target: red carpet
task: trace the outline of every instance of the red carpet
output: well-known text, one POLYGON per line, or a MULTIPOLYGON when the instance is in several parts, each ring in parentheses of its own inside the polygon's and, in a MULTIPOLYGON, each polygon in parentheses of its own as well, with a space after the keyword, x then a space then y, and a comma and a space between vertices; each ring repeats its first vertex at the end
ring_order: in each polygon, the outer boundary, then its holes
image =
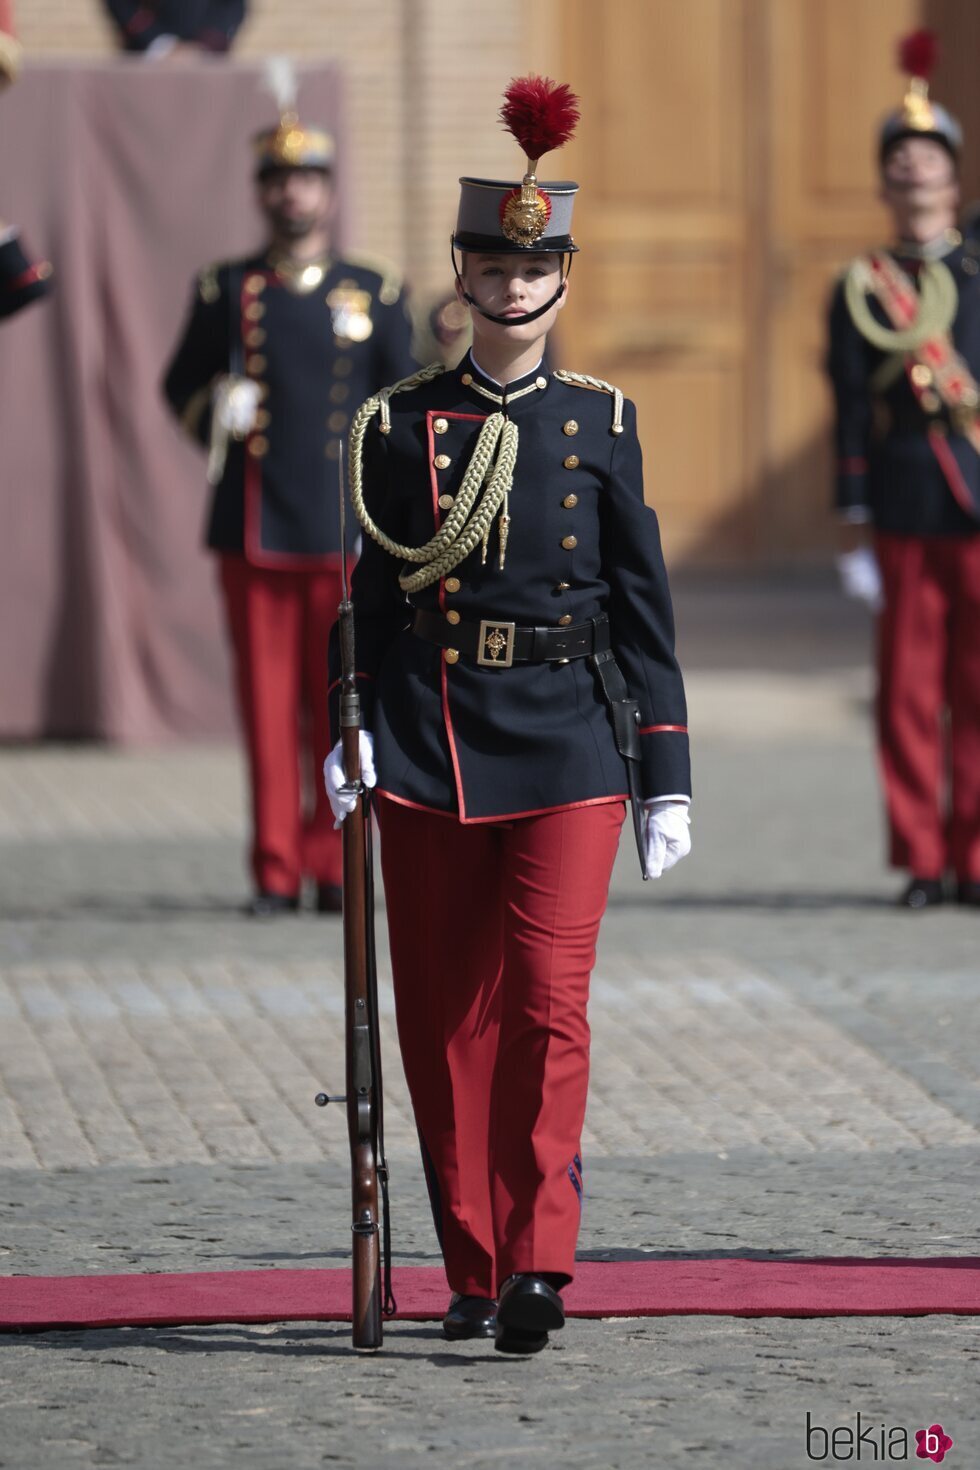
MULTIPOLYGON (((702 1314, 741 1316, 821 1316, 963 1314, 980 1315, 980 1258, 889 1259, 836 1258, 778 1261, 735 1259, 581 1263, 576 1281, 564 1294, 569 1315, 584 1317, 652 1316, 702 1314)), ((0 1277, 0 1331, 95 1327, 349 1320, 350 1288, 348 1271, 306 1269, 56 1277, 0 1277)), ((439 1319, 446 1308, 447 1290, 441 1269, 402 1267, 394 1272, 399 1319, 439 1319)))

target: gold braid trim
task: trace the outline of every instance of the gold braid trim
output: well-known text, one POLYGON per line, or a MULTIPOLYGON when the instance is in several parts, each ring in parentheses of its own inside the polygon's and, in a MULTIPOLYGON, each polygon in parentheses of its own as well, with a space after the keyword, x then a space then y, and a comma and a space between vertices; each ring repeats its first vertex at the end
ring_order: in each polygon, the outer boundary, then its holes
POLYGON ((622 390, 604 380, 589 375, 576 373, 566 370, 559 369, 554 371, 553 377, 567 384, 605 392, 613 397, 613 412, 611 430, 613 434, 618 435, 624 433, 623 416, 624 396, 622 390))
POLYGON ((915 323, 903 330, 884 325, 873 316, 868 300, 868 294, 875 294, 875 287, 870 265, 866 257, 859 257, 850 266, 845 277, 844 288, 846 304, 855 327, 867 341, 880 350, 889 353, 914 352, 931 338, 948 335, 958 308, 958 293, 955 279, 947 266, 941 261, 924 261, 919 275, 919 307, 915 323))
POLYGON ((507 498, 512 487, 518 444, 518 427, 502 413, 494 413, 484 421, 454 504, 437 534, 421 547, 410 547, 388 537, 372 519, 363 500, 363 441, 369 424, 376 414, 380 419, 379 428, 382 433, 390 432, 390 399, 394 393, 408 391, 434 379, 446 369, 440 364, 434 364, 369 398, 354 415, 349 436, 350 489, 353 509, 364 531, 386 551, 401 560, 419 565, 416 571, 403 570, 399 577, 399 586, 410 594, 441 579, 466 559, 481 541, 485 546, 494 517, 501 509, 506 516, 507 498))

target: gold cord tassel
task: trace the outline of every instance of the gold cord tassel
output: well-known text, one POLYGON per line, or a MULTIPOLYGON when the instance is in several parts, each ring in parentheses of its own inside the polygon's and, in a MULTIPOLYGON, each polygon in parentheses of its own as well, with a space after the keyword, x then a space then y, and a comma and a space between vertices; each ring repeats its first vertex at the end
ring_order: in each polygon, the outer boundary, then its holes
POLYGON ((509 504, 509 495, 505 494, 503 500, 503 509, 499 521, 499 557, 498 561, 499 569, 503 572, 505 565, 506 551, 510 527, 509 504))

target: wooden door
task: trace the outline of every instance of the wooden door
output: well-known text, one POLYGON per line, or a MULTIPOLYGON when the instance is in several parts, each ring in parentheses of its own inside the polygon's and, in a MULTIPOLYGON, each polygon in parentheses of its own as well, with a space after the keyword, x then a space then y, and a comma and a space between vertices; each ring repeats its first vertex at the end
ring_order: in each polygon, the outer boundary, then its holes
POLYGON ((755 313, 750 216, 758 183, 750 159, 746 96, 756 22, 752 0, 607 0, 566 0, 561 9, 565 54, 559 64, 582 98, 583 126, 559 167, 584 183, 576 209, 575 233, 584 248, 575 263, 569 307, 562 319, 561 361, 617 382, 637 402, 647 468, 648 494, 660 512, 670 559, 740 560, 750 553, 752 538, 749 504, 759 449, 750 406, 753 374, 752 320, 755 313))
POLYGON ((969 123, 980 108, 962 52, 980 38, 980 14, 971 0, 590 0, 536 1, 528 49, 533 64, 569 80, 583 98, 581 137, 548 170, 581 180, 575 232, 581 243, 558 359, 618 383, 638 402, 651 498, 661 512, 668 555, 674 563, 775 565, 825 558, 831 539, 830 403, 823 371, 826 304, 836 273, 856 251, 887 236, 887 221, 877 199, 875 136, 880 116, 899 102, 903 83, 895 63, 897 37, 923 21, 943 27, 946 57, 934 91, 969 123))

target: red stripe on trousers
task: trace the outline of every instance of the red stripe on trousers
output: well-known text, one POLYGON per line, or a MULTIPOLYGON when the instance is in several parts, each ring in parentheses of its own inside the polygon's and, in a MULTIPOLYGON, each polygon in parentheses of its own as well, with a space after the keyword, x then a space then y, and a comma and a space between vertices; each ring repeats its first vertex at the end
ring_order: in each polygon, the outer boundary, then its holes
POLYGON ((253 821, 251 867, 258 890, 295 895, 305 874, 322 884, 340 885, 342 874, 341 843, 324 790, 321 769, 330 746, 327 700, 327 644, 341 596, 340 572, 330 568, 301 571, 270 570, 251 566, 242 556, 221 556, 220 577, 234 657, 239 708, 248 755, 253 821), (313 810, 303 813, 304 796, 313 796, 313 810))
POLYGON ((934 878, 951 869, 962 879, 980 880, 980 537, 918 537, 878 534, 875 549, 883 577, 885 608, 879 620, 878 738, 890 833, 891 863, 921 877, 934 878))
POLYGON ((625 810, 623 803, 584 807, 493 825, 468 826, 382 799, 378 802, 382 861, 399 1033, 403 1062, 423 1146, 434 1175, 437 1216, 449 1286, 459 1293, 492 1297, 506 1277, 516 1272, 546 1272, 571 1281, 581 1204, 568 1170, 580 1150, 589 1071, 588 993, 596 941, 625 810))

